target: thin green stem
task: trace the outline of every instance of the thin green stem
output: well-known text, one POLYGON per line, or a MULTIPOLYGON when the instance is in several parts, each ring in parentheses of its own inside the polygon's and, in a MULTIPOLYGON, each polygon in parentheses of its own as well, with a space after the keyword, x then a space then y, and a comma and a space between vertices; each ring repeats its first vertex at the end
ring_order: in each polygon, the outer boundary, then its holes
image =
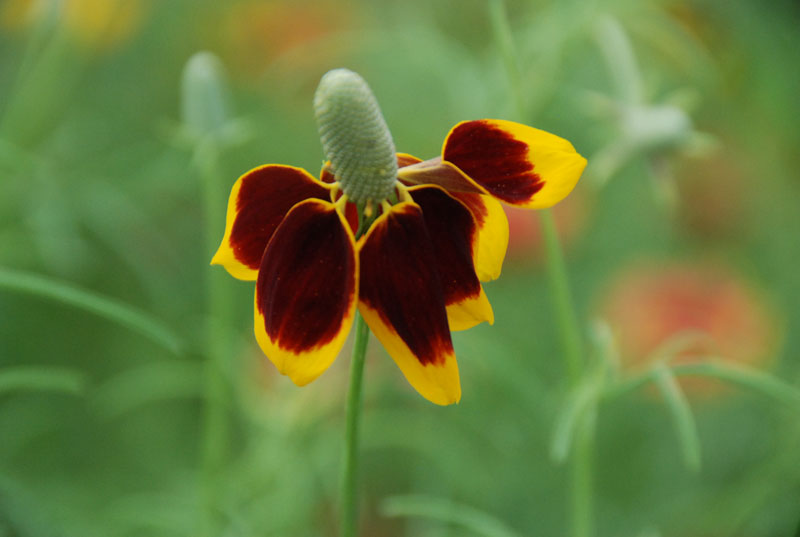
MULTIPOLYGON (((224 321, 228 316, 230 309, 224 274, 216 270, 206 270, 207 307, 205 336, 206 340, 205 380, 204 385, 205 401, 202 450, 203 501, 206 514, 205 529, 208 535, 216 535, 218 522, 217 510, 220 487, 219 479, 226 459, 228 432, 228 412, 229 402, 228 367, 229 349, 224 321)), ((198 167, 203 179, 203 192, 205 216, 205 251, 207 259, 211 259, 221 233, 219 227, 225 220, 224 207, 225 191, 219 178, 217 149, 213 143, 209 143, 199 152, 198 167)))
POLYGON ((358 461, 359 427, 362 404, 362 386, 364 365, 369 333, 369 328, 358 311, 355 320, 356 333, 350 369, 350 381, 346 405, 345 441, 344 446, 344 463, 341 482, 340 517, 340 537, 355 537, 357 533, 358 503, 358 461))
POLYGON ((594 534, 593 525, 593 479, 594 435, 594 415, 584 418, 592 421, 585 426, 578 428, 573 446, 570 469, 571 477, 571 489, 570 493, 571 511, 571 536, 576 537, 588 537, 594 534))
MULTIPOLYGON (((574 389, 578 386, 584 373, 583 344, 577 316, 573 304, 561 246, 552 215, 549 210, 542 210, 540 214, 547 256, 547 270, 552 296, 553 305, 563 350, 566 372, 570 387, 574 389)), ((570 499, 571 537, 589 537, 594 534, 593 513, 592 461, 593 457, 594 435, 592 422, 591 426, 580 427, 571 452, 570 471, 570 499)), ((527 112, 521 84, 521 74, 505 7, 504 0, 489 0, 489 13, 496 41, 505 64, 517 115, 521 120, 525 121, 527 112)))
POLYGON ((575 385, 580 379, 583 368, 583 344, 577 316, 574 308, 561 246, 552 214, 550 210, 539 211, 541 226, 543 231, 547 262, 547 270, 553 306, 556 316, 564 357, 567 374, 570 384, 575 385))
POLYGON ((517 115, 521 120, 525 121, 527 109, 526 103, 522 93, 521 75, 506 9, 504 0, 489 0, 489 15, 495 37, 503 59, 517 115))

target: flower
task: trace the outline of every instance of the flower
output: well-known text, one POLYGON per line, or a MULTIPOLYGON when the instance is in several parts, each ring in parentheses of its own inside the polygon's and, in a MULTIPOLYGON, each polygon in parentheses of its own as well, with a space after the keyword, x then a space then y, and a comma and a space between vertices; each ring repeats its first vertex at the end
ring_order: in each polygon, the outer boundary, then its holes
POLYGON ((341 68, 324 75, 314 100, 322 143, 329 160, 318 181, 302 168, 271 164, 256 168, 239 177, 230 194, 224 238, 211 264, 222 264, 234 278, 256 281, 254 316, 256 339, 267 357, 299 386, 311 382, 330 366, 344 343, 358 310, 413 387, 427 399, 442 406, 460 400, 460 383, 450 331, 467 329, 483 321, 493 322, 493 312, 480 282, 498 278, 508 240, 508 224, 500 202, 531 208, 549 207, 564 198, 574 187, 586 163, 567 140, 527 126, 503 120, 481 120, 460 122, 447 134, 441 156, 425 161, 397 152, 374 97, 361 76, 341 68))

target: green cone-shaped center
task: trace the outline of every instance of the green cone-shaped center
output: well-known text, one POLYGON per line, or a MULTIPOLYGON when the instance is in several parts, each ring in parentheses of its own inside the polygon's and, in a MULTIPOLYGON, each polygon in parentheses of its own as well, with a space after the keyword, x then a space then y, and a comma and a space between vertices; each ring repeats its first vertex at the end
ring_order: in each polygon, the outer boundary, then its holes
POLYGON ((314 98, 315 115, 321 140, 327 159, 331 162, 332 170, 347 197, 357 203, 372 200, 380 202, 390 196, 397 177, 397 164, 394 144, 391 135, 374 96, 366 82, 358 74, 346 69, 336 69, 328 72, 322 77, 314 98))

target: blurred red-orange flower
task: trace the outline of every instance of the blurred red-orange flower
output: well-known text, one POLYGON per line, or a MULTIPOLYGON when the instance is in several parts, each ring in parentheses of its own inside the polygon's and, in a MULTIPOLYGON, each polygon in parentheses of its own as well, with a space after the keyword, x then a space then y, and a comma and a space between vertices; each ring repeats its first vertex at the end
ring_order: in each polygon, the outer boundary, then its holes
MULTIPOLYGON (((737 364, 760 368, 768 367, 777 348, 779 332, 776 323, 776 317, 760 292, 748 282, 717 266, 701 264, 660 264, 648 263, 626 269, 613 281, 600 306, 600 314, 610 324, 618 344, 623 367, 630 369, 642 368, 658 357, 653 354, 676 335, 694 332, 708 336, 695 338, 672 359, 672 363, 691 363, 714 358, 737 364)), ((720 385, 703 379, 681 379, 682 385, 692 393, 717 393, 720 385)))
POLYGON ((333 59, 341 47, 355 46, 353 38, 331 42, 321 46, 321 42, 351 27, 356 17, 346 9, 346 4, 324 0, 317 2, 264 2, 260 0, 236 3, 229 9, 223 25, 226 64, 230 65, 233 73, 247 77, 259 77, 271 66, 294 72, 318 74, 333 59))

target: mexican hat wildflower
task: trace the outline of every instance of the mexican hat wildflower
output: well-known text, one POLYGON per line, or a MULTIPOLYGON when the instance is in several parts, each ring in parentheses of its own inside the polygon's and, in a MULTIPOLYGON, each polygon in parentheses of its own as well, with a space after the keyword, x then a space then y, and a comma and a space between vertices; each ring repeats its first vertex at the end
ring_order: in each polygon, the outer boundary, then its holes
POLYGON ((503 120, 478 120, 459 123, 448 133, 440 156, 424 161, 395 151, 393 140, 369 87, 358 74, 339 68, 323 76, 313 101, 326 159, 319 180, 301 168, 270 164, 248 171, 235 182, 229 199, 225 234, 211 264, 221 264, 236 278, 256 281, 254 315, 256 339, 267 357, 299 386, 311 382, 329 367, 341 349, 358 311, 413 387, 428 400, 441 405, 460 400, 460 383, 450 331, 467 329, 483 321, 493 323, 493 312, 480 282, 498 278, 508 240, 508 224, 500 202, 519 207, 546 208, 563 199, 575 185, 587 163, 567 140, 531 127, 503 120))

